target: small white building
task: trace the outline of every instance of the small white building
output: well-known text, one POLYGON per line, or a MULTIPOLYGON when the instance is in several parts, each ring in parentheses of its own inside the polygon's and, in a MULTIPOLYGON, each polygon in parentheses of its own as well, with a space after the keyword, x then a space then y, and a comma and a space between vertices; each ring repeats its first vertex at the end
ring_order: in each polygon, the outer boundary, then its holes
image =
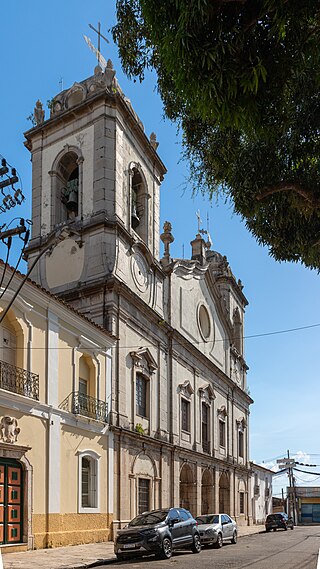
POLYGON ((252 512, 253 524, 264 524, 267 515, 272 512, 272 481, 273 471, 259 465, 250 462, 251 470, 251 490, 252 512))

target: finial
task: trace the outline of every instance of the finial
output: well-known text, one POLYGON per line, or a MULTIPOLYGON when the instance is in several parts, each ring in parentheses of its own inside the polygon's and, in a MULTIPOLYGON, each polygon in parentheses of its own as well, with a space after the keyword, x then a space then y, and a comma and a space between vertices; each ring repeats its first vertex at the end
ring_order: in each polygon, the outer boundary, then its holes
POLYGON ((165 221, 163 227, 164 231, 160 236, 161 241, 164 243, 164 254, 163 259, 161 259, 162 264, 167 266, 170 262, 170 245, 174 240, 174 238, 171 232, 172 228, 171 222, 165 221))

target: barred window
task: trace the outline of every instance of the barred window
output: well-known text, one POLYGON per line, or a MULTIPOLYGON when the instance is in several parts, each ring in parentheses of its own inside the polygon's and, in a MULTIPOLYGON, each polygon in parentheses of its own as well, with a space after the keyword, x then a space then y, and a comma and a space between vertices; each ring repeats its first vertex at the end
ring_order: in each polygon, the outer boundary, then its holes
POLYGON ((147 380, 141 375, 137 373, 136 380, 136 413, 143 417, 147 417, 147 380))
POLYGON ((181 429, 187 432, 190 432, 190 402, 182 398, 181 401, 181 429))
POLYGON ((226 432, 225 422, 221 420, 219 420, 219 442, 221 447, 225 447, 226 443, 226 437, 225 430, 226 432))
POLYGON ((242 431, 239 431, 238 433, 239 451, 239 457, 244 457, 244 435, 242 431))
POLYGON ((149 479, 139 478, 138 481, 138 514, 142 514, 144 512, 149 511, 150 507, 150 481, 149 479))
POLYGON ((240 498, 240 514, 244 514, 245 513, 244 504, 244 492, 240 492, 239 494, 240 498))

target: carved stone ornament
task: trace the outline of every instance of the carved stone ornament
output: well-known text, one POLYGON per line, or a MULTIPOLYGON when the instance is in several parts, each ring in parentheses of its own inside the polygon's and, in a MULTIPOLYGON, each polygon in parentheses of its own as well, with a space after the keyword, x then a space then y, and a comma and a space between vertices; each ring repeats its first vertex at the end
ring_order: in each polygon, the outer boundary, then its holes
POLYGON ((238 429, 239 430, 243 432, 247 425, 247 423, 245 419, 245 418, 240 419, 242 420, 236 420, 236 424, 238 429))
POLYGON ((40 100, 37 100, 36 105, 34 109, 34 119, 36 126, 37 126, 41 125, 44 121, 45 116, 45 112, 43 109, 42 104, 40 100))
POLYGON ((13 443, 17 442, 17 438, 20 432, 20 428, 18 426, 18 422, 16 418, 8 416, 4 416, 1 420, 0 428, 1 432, 1 441, 8 443, 13 443))
POLYGON ((199 388, 199 393, 201 398, 209 405, 211 404, 211 401, 215 399, 215 396, 214 391, 210 384, 207 385, 199 388))
POLYGON ((188 380, 187 379, 184 383, 180 384, 179 385, 179 390, 182 396, 183 395, 185 397, 190 399, 194 392, 194 390, 188 380))
POLYGON ((218 415, 219 415, 224 418, 226 418, 227 415, 227 411, 225 405, 223 405, 218 409, 217 410, 218 415))
POLYGON ((149 375, 153 373, 158 367, 156 362, 148 348, 140 348, 139 350, 130 352, 132 358, 135 366, 149 375))

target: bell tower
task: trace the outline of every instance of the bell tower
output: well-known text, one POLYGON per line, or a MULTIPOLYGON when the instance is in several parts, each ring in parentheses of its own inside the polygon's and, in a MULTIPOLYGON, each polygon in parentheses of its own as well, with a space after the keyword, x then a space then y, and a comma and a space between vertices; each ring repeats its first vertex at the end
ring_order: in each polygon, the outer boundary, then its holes
POLYGON ((34 114, 35 126, 25 133, 26 145, 32 155, 32 238, 25 253, 30 266, 44 249, 48 249, 36 264, 31 277, 47 289, 65 298, 103 325, 102 301, 93 303, 92 298, 112 277, 134 289, 136 254, 142 258, 150 284, 154 277, 152 266, 159 264, 159 249, 160 185, 166 170, 157 153, 158 144, 154 133, 147 137, 142 123, 118 83, 110 59, 104 71, 97 65, 93 76, 57 94, 50 102, 50 116, 46 121, 39 101, 34 114))

